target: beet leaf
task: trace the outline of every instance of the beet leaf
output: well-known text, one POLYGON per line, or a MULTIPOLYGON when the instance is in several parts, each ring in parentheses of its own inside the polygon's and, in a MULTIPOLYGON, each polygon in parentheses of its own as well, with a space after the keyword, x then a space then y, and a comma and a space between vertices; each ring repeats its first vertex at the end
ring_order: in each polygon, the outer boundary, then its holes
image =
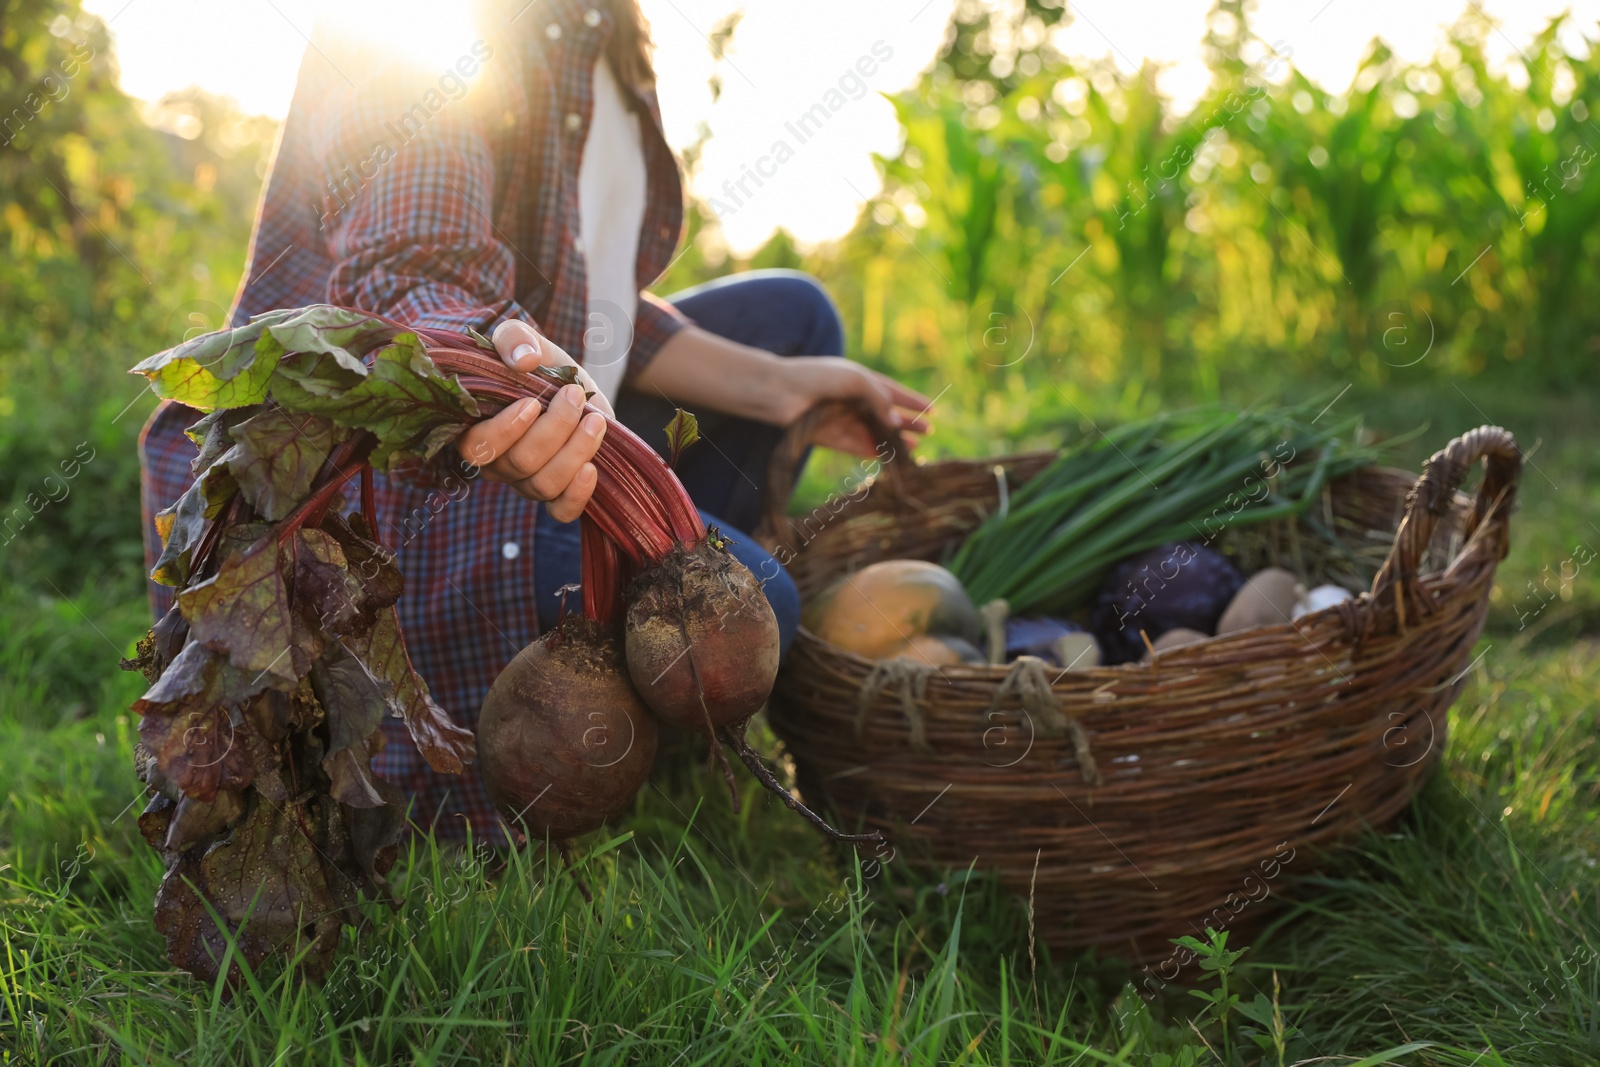
MULTIPOLYGON (((372 773, 385 713, 404 719, 419 750, 436 770, 457 773, 474 758, 474 738, 435 703, 405 650, 395 606, 403 587, 394 559, 359 512, 344 513, 344 484, 367 467, 421 469, 481 413, 475 400, 455 377, 440 372, 414 333, 378 317, 324 305, 269 313, 242 327, 200 337, 144 361, 135 368, 159 395, 208 412, 187 431, 197 448, 194 486, 155 519, 163 547, 150 577, 177 589, 176 603, 123 666, 142 671, 152 684, 132 708, 141 716, 136 764, 152 798, 139 826, 169 867, 156 902, 156 925, 167 938, 171 962, 209 980, 222 974, 228 936, 251 965, 304 952, 300 966, 313 977, 324 974, 360 896, 389 892, 384 882, 404 820, 405 795, 372 773)), ((235 965, 225 975, 231 986, 241 978, 235 965)))

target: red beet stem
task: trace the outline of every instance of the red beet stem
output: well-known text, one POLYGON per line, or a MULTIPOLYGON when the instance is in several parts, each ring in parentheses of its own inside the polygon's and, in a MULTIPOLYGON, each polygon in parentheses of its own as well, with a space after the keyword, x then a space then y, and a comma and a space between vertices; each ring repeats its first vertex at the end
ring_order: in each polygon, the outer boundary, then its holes
POLYGON ((206 573, 212 561, 213 555, 220 540, 222 531, 235 522, 243 504, 242 497, 236 494, 226 505, 221 514, 206 527, 201 539, 192 556, 191 567, 191 575, 196 578, 206 573))
MULTIPOLYGON (((607 451, 604 446, 596 458, 597 486, 586 514, 593 516, 608 536, 615 540, 631 560, 659 559, 672 549, 672 541, 664 512, 655 504, 656 498, 613 450, 607 451)), ((459 377, 460 382, 478 401, 486 414, 491 414, 530 394, 497 381, 466 375, 459 377)))
POLYGON ((367 467, 366 460, 377 440, 369 433, 361 432, 335 449, 328 462, 322 483, 308 498, 278 525, 276 536, 279 545, 286 543, 299 528, 319 525, 326 512, 327 508, 344 484, 367 467))
POLYGON ((810 809, 784 787, 747 742, 742 728, 728 727, 719 731, 719 738, 732 748, 762 785, 780 799, 785 805, 805 818, 828 836, 841 842, 862 843, 881 843, 884 839, 881 831, 874 830, 864 834, 847 834, 838 830, 810 809))
MULTIPOLYGON (((596 564, 609 572, 609 580, 620 594, 623 573, 663 560, 680 544, 692 550, 707 534, 700 516, 675 474, 655 450, 626 427, 607 416, 607 433, 595 460, 598 477, 595 492, 585 513, 585 541, 611 541, 612 547, 597 551, 596 564)), ((412 327, 376 315, 396 332, 413 332, 441 372, 455 375, 488 415, 527 396, 547 405, 562 386, 548 378, 513 370, 467 335, 437 329, 412 327)), ((370 469, 365 462, 373 444, 370 435, 362 435, 336 450, 311 497, 279 526, 280 543, 303 525, 317 525, 340 487, 358 472, 363 472, 362 511, 374 511, 370 469)))
POLYGON ((362 514, 368 526, 376 535, 378 528, 373 471, 370 464, 362 467, 360 486, 361 508, 362 514))
POLYGON ((622 603, 621 562, 617 545, 588 514, 580 517, 581 578, 584 612, 585 617, 609 626, 614 624, 620 612, 622 603))
MULTIPOLYGON (((622 512, 615 517, 633 536, 642 557, 659 562, 679 541, 692 548, 705 536, 705 528, 694 505, 664 460, 630 429, 608 418, 606 438, 596 458, 597 471, 608 475, 597 488, 592 507, 607 512, 622 512)), ((504 406, 523 396, 533 396, 547 403, 561 387, 552 382, 512 369, 474 346, 469 338, 455 337, 453 343, 445 331, 423 330, 418 336, 441 347, 429 349, 429 355, 443 372, 456 374, 476 399, 504 406)))

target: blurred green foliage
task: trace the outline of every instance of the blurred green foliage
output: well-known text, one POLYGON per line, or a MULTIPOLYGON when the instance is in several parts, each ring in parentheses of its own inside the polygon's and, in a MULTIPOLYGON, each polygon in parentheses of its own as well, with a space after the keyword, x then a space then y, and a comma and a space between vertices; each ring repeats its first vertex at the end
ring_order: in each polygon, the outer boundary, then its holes
POLYGON ((1197 106, 1180 115, 1156 92, 1154 68, 1124 75, 1108 62, 1073 64, 1050 50, 1041 25, 1061 12, 1031 5, 1003 35, 991 7, 949 37, 949 53, 917 86, 893 99, 904 130, 904 148, 881 162, 886 186, 849 236, 804 258, 845 306, 854 351, 935 391, 951 386, 943 421, 960 427, 954 447, 1040 436, 1092 409, 1131 415, 1166 402, 1318 387, 1327 379, 1380 388, 1397 381, 1442 383, 1486 374, 1540 390, 1594 381, 1600 309, 1582 297, 1600 282, 1600 185, 1593 172, 1600 141, 1600 51, 1563 51, 1558 18, 1510 65, 1491 71, 1486 52, 1493 25, 1471 11, 1447 30, 1447 41, 1427 63, 1405 63, 1374 40, 1347 92, 1328 93, 1295 69, 1291 46, 1258 39, 1239 0, 1214 5, 1206 38, 1213 82, 1197 106), (994 50, 986 67, 960 48, 994 50))
POLYGON ((155 402, 125 370, 141 356, 221 324, 243 263, 254 206, 277 126, 269 120, 242 116, 227 102, 190 89, 143 109, 121 92, 105 25, 71 0, 4 0, 0 28, 0 308, 0 576, 48 592, 71 592, 106 579, 131 592, 141 588, 136 434, 155 402))

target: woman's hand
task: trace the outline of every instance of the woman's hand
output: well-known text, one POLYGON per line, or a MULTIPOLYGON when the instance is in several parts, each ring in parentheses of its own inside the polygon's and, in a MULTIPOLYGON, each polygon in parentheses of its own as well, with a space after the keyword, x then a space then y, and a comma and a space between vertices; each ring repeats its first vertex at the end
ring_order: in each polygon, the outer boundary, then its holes
MULTIPOLYGON (((888 428, 900 431, 911 445, 931 428, 925 417, 932 401, 887 377, 850 360, 831 356, 781 356, 719 337, 691 324, 676 331, 636 376, 633 388, 658 394, 693 410, 701 407, 787 428, 820 400, 859 400, 888 428)), ((840 416, 819 427, 812 440, 818 444, 868 458, 875 455, 878 442, 872 430, 857 416, 840 416)))
MULTIPOLYGON (((583 413, 585 390, 595 393, 589 403, 610 416, 612 409, 586 372, 578 368, 579 385, 565 385, 544 409, 533 397, 516 402, 494 416, 470 427, 456 443, 463 460, 480 468, 486 479, 511 485, 519 494, 546 503, 551 516, 564 523, 576 519, 590 500, 598 478, 592 460, 604 438, 605 418, 597 412, 583 413)), ((494 330, 492 340, 499 355, 512 369, 529 370, 537 366, 578 366, 571 357, 524 322, 506 321, 494 330)))
MULTIPOLYGON (((926 416, 933 403, 928 398, 884 375, 842 357, 789 357, 780 359, 777 366, 781 399, 777 415, 778 424, 788 426, 820 400, 851 399, 862 401, 881 423, 904 434, 912 445, 931 428, 926 416)), ((858 417, 847 415, 831 419, 818 426, 812 441, 819 445, 863 457, 875 456, 878 442, 872 430, 858 417)))

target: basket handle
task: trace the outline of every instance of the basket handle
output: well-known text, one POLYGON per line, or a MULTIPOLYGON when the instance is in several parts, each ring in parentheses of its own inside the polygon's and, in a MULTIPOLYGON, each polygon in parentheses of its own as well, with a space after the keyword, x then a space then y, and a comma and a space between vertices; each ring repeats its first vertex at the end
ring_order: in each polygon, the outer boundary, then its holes
POLYGON ((893 494, 900 490, 899 465, 894 460, 908 454, 908 447, 901 433, 883 423, 865 402, 852 399, 832 399, 818 402, 808 409, 786 429, 769 459, 760 524, 752 535, 770 551, 780 544, 790 529, 787 510, 803 462, 813 444, 817 430, 832 419, 853 415, 865 424, 890 458, 882 462, 881 481, 893 494))
MULTIPOLYGON (((1460 435, 1426 461, 1424 471, 1406 497, 1406 509, 1387 559, 1375 578, 1371 593, 1373 601, 1380 604, 1392 598, 1401 630, 1405 628, 1408 612, 1416 619, 1432 607, 1419 593, 1418 574, 1421 559, 1431 541, 1438 519, 1448 512, 1454 495, 1470 468, 1481 460, 1485 462, 1485 476, 1477 492, 1474 509, 1463 532, 1468 537, 1487 521, 1506 524, 1522 471, 1522 454, 1511 433, 1502 427, 1484 425, 1460 435)), ((1500 554, 1503 559, 1509 543, 1503 540, 1500 554)))

